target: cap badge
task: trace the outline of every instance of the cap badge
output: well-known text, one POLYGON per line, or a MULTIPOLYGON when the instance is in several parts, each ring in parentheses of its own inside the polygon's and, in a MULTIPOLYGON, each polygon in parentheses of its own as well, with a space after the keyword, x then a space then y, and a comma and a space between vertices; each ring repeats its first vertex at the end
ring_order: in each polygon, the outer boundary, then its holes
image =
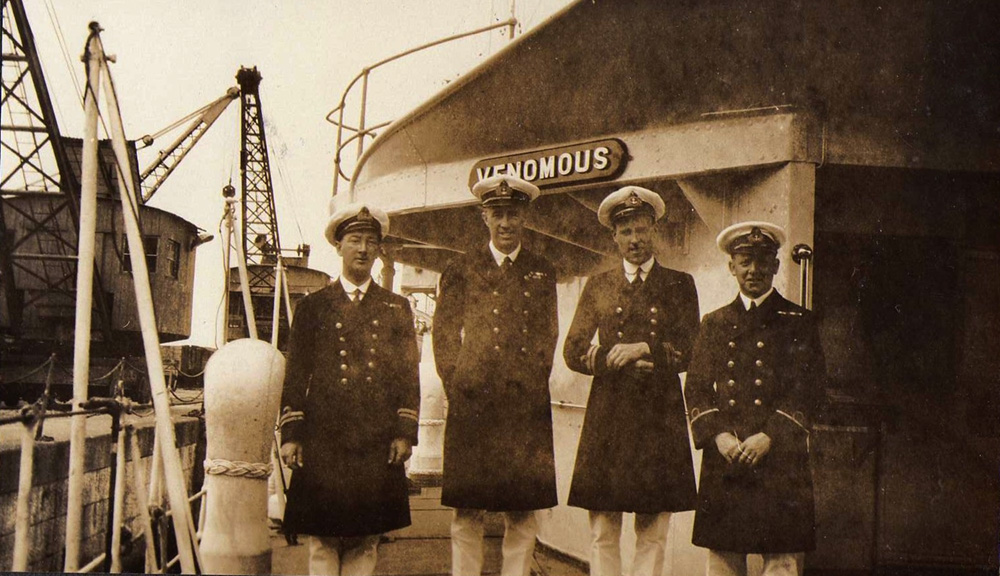
POLYGON ((367 207, 362 207, 356 217, 357 222, 369 222, 374 219, 367 207))
POLYGON ((633 191, 629 196, 624 202, 627 207, 633 208, 639 206, 642 202, 637 193, 633 191))
POLYGON ((506 180, 501 180, 498 186, 498 190, 497 195, 500 197, 510 197, 512 194, 512 190, 506 180))
POLYGON ((762 243, 765 241, 765 237, 760 228, 758 227, 753 227, 749 235, 748 234, 748 239, 751 243, 756 244, 762 243))

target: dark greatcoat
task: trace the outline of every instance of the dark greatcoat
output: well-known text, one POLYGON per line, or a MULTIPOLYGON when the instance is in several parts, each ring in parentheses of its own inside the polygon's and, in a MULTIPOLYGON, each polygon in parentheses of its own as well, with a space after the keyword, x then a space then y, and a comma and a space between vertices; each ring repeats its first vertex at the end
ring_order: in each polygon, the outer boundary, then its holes
POLYGON ((558 331, 555 270, 547 260, 524 249, 506 272, 498 267, 487 245, 455 258, 441 275, 433 327, 433 341, 436 364, 448 398, 448 412, 445 432, 442 504, 453 507, 505 511, 541 509, 557 505, 549 382, 558 331))
POLYGON ((815 547, 814 499, 808 448, 808 427, 823 385, 825 365, 812 313, 773 292, 753 313, 746 310, 740 299, 705 316, 695 346, 685 388, 695 445, 704 451, 693 537, 693 544, 717 550, 747 553, 788 553, 809 551, 815 547), (715 446, 714 437, 723 431, 733 432, 741 441, 762 430, 772 439, 771 450, 754 468, 738 463, 728 464, 715 446))
POLYGON ((568 505, 594 510, 654 513, 693 510, 696 490, 683 394, 678 373, 685 372, 700 318, 695 284, 690 275, 655 264, 640 287, 630 285, 621 266, 590 278, 584 288, 564 348, 564 358, 573 371, 594 375, 577 455, 568 505), (616 343, 647 342, 655 368, 649 376, 609 370, 606 365, 607 354, 616 343), (680 362, 668 362, 667 343, 682 354, 680 362), (595 332, 599 343, 591 345, 595 332))
POLYGON ((412 313, 407 300, 372 283, 362 301, 354 304, 337 281, 305 298, 297 305, 292 331, 282 401, 281 440, 302 442, 304 467, 293 474, 283 524, 285 531, 312 535, 348 537, 378 534, 410 525, 408 490, 403 464, 388 465, 391 442, 398 437, 417 443, 417 412, 420 400, 418 358, 412 313))

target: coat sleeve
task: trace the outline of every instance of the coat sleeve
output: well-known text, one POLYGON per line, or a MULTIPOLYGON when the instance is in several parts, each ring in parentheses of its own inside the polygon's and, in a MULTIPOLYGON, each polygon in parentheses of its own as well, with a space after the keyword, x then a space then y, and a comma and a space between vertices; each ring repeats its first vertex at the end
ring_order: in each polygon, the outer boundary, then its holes
POLYGON ((432 328, 433 347, 437 372, 442 379, 446 392, 449 391, 462 343, 462 326, 466 293, 466 283, 462 273, 462 269, 458 262, 452 262, 441 275, 438 286, 437 299, 432 328))
POLYGON ((412 445, 416 445, 418 440, 419 407, 420 403, 419 364, 419 353, 417 347, 413 315, 407 300, 401 299, 402 309, 397 316, 395 335, 399 344, 399 352, 397 360, 396 378, 394 379, 395 391, 395 402, 397 409, 397 426, 396 437, 408 439, 412 445))
POLYGON ((776 450, 795 446, 793 439, 808 432, 819 394, 823 388, 825 379, 825 362, 820 343, 817 326, 813 316, 807 313, 801 320, 802 326, 790 344, 788 351, 784 393, 773 400, 776 411, 766 420, 763 431, 773 440, 776 450))
POLYGON ((658 366, 669 366, 671 372, 679 373, 687 371, 691 358, 693 344, 699 329, 699 323, 700 313, 697 293, 692 275, 684 273, 676 286, 677 293, 676 300, 676 308, 669 311, 676 318, 672 325, 672 329, 666 340, 654 339, 650 351, 653 363, 658 366), (679 360, 674 360, 668 349, 668 345, 682 354, 679 360))
POLYGON ((685 386, 685 393, 694 444, 697 449, 703 449, 710 445, 718 434, 733 429, 728 416, 719 409, 719 397, 715 389, 715 380, 712 368, 713 364, 712 353, 712 321, 707 317, 702 323, 694 344, 691 361, 688 370, 685 386))
POLYGON ((600 321, 597 302, 597 288, 593 278, 589 278, 585 284, 563 347, 563 354, 565 362, 571 370, 588 375, 597 375, 603 373, 606 369, 606 362, 607 350, 596 344, 592 344, 594 337, 598 330, 600 321))
POLYGON ((283 442, 301 441, 301 429, 305 420, 305 401, 312 376, 316 342, 316 313, 312 299, 307 298, 301 301, 291 327, 290 341, 281 401, 282 406, 279 424, 283 442))

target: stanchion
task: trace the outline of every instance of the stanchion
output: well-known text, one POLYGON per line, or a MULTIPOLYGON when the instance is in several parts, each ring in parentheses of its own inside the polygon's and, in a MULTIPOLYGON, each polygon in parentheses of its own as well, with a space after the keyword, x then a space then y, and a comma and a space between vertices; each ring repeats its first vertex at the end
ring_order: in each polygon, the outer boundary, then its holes
MULTIPOLYGON (((29 536, 30 528, 30 497, 33 481, 33 472, 35 437, 35 429, 39 420, 37 412, 33 414, 26 412, 22 430, 19 479, 15 518, 15 537, 12 570, 16 572, 22 572, 27 571, 30 542, 29 536)), ((36 407, 28 407, 26 411, 33 411, 36 407)))
MULTIPOLYGON (((73 374, 73 401, 77 406, 88 398, 88 391, 95 246, 96 242, 98 149, 97 129, 98 111, 97 97, 100 87, 100 78, 105 56, 100 46, 99 25, 92 21, 84 55, 87 77, 87 84, 84 100, 85 117, 81 169, 80 221, 78 239, 73 374)), ((71 422, 64 572, 74 572, 79 569, 86 445, 86 416, 76 416, 71 422)))

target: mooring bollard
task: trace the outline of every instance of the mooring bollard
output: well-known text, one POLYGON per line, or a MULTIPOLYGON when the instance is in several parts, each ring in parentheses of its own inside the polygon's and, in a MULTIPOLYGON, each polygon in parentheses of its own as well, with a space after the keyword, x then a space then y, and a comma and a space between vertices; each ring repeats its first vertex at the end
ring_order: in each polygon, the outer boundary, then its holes
POLYGON ((224 574, 268 574, 271 570, 271 553, 267 520, 267 481, 270 471, 270 452, 273 441, 273 425, 278 412, 285 365, 285 360, 277 349, 262 340, 243 339, 228 343, 212 355, 206 366, 204 403, 207 444, 205 467, 207 495, 205 525, 200 547, 204 573, 224 574))

